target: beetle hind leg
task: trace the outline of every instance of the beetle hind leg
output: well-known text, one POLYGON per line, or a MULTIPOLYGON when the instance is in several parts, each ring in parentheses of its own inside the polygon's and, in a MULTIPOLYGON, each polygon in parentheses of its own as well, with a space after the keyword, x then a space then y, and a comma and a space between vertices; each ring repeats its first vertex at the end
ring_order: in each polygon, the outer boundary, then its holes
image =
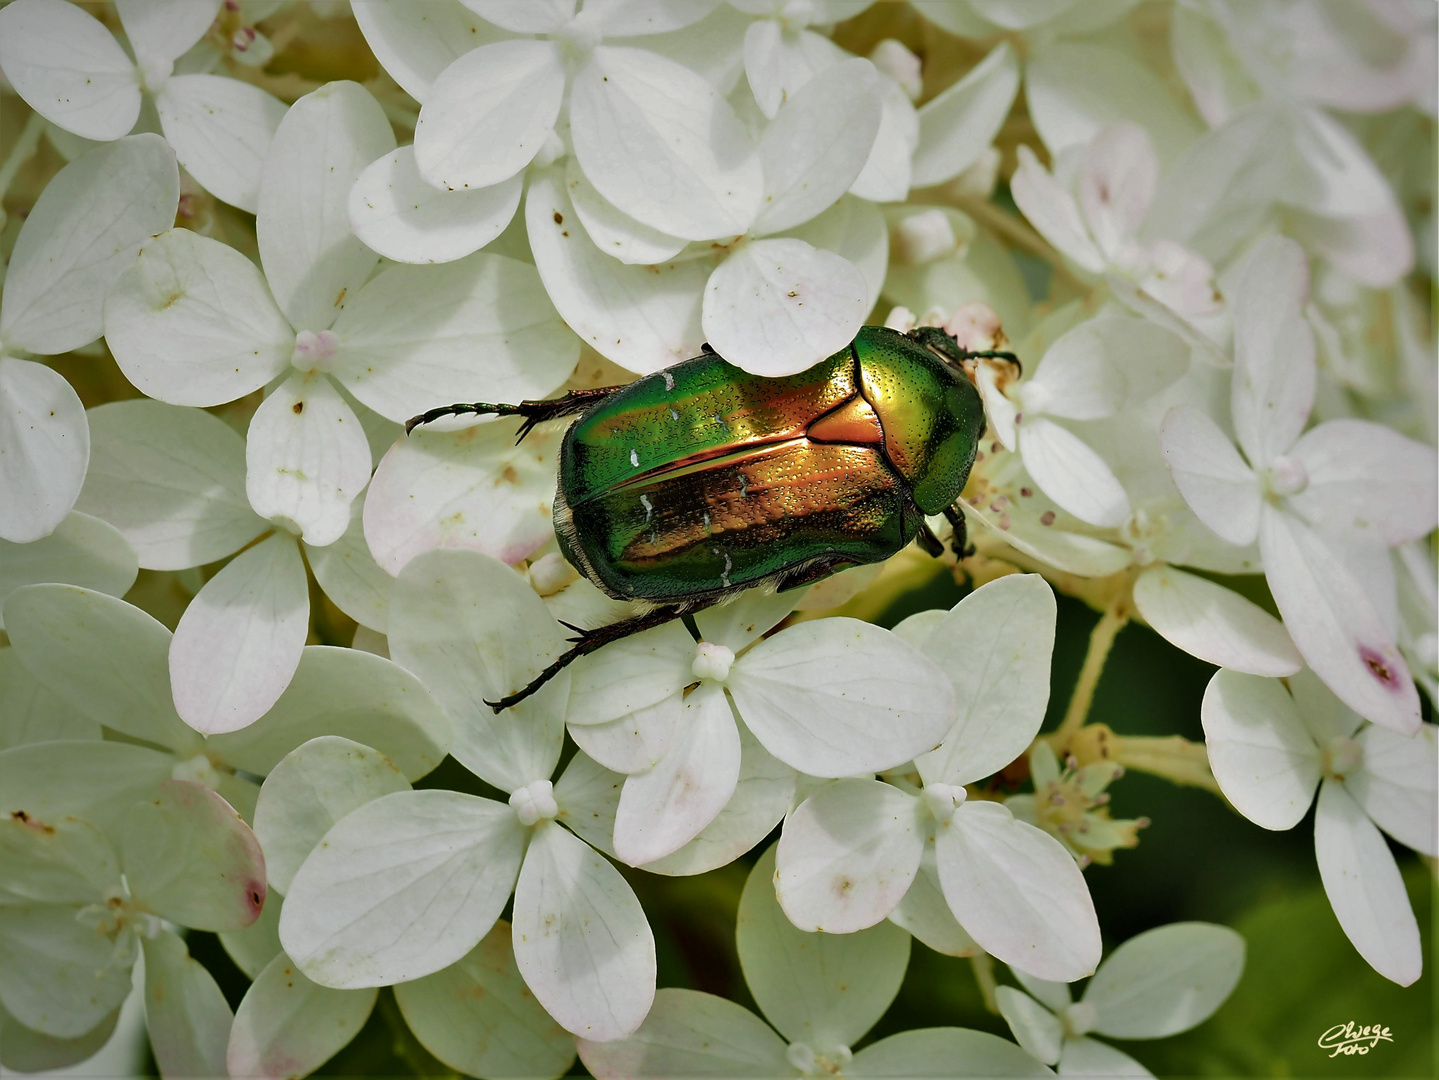
POLYGON ((950 523, 952 527, 951 547, 958 559, 962 560, 973 556, 976 552, 975 546, 968 541, 967 521, 963 511, 952 505, 944 509, 943 514, 950 523))
POLYGON ((409 419, 405 425, 406 434, 411 433, 414 428, 449 416, 475 414, 479 415, 518 416, 524 418, 516 442, 522 441, 537 424, 582 411, 622 387, 614 386, 571 391, 559 399, 547 400, 526 400, 517 404, 461 403, 434 408, 409 419))

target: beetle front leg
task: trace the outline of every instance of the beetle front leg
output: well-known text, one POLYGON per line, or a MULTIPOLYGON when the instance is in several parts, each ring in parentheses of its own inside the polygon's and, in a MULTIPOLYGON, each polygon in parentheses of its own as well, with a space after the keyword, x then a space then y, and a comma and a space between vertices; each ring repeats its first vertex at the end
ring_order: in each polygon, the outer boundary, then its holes
POLYGON ((916 539, 919 544, 931 557, 938 558, 944 554, 945 548, 941 540, 925 522, 921 523, 916 539))
POLYGON ((526 400, 517 404, 461 403, 435 408, 409 419, 405 426, 406 434, 411 433, 414 428, 448 416, 493 414, 499 416, 522 416, 524 420, 516 441, 521 441, 537 424, 581 411, 622 387, 614 386, 571 391, 561 398, 550 400, 526 400))
POLYGON ((964 513, 952 504, 944 509, 943 514, 950 523, 952 527, 951 547, 958 559, 962 560, 975 554, 976 550, 973 544, 968 543, 967 523, 964 513))

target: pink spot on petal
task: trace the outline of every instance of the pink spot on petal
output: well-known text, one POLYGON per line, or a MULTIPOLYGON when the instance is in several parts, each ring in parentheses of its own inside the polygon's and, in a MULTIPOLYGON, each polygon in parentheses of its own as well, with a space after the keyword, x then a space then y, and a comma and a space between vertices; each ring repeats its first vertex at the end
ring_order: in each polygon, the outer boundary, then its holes
POLYGON ((1388 689, 1399 691, 1401 687, 1400 679, 1391 662, 1383 654, 1363 645, 1359 645, 1359 654, 1373 676, 1388 689))

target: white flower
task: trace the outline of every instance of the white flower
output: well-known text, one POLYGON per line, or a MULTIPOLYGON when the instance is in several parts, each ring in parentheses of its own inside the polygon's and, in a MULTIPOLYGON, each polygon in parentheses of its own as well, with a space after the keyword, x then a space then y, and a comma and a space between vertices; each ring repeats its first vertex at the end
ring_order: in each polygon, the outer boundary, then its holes
POLYGON ((65 167, 50 181, 22 227, 10 257, 0 309, 0 538, 24 544, 48 535, 62 522, 78 495, 89 455, 89 433, 80 399, 60 374, 40 363, 20 359, 17 353, 61 354, 91 343, 101 333, 101 308, 106 292, 147 236, 172 225, 179 197, 179 176, 173 152, 158 136, 144 134, 91 150, 65 167))
POLYGON ((1304 433, 1315 393, 1314 338, 1302 315, 1308 278, 1302 253, 1292 241, 1274 238, 1259 245, 1239 279, 1235 297, 1235 361, 1231 400, 1231 415, 1247 465, 1212 418, 1192 406, 1178 406, 1167 415, 1161 429, 1162 449, 1180 492, 1199 518, 1218 535, 1238 546, 1258 540, 1269 585, 1293 641, 1310 666, 1349 705, 1365 717, 1402 732, 1413 732, 1419 724, 1418 697, 1382 612, 1393 603, 1378 594, 1372 601, 1358 576, 1374 551, 1426 535, 1438 518, 1434 451, 1381 425, 1355 420, 1332 420, 1304 433), (1362 554, 1345 557, 1355 544, 1362 554))
POLYGON ((680 989, 660 989, 646 1022, 627 1040, 603 1043, 580 1038, 577 1048, 586 1067, 599 1078, 710 1076, 769 1078, 843 1076, 849 1077, 922 1076, 972 1077, 1053 1075, 1018 1047, 990 1034, 959 1028, 920 1029, 883 1038, 856 1052, 850 1049, 880 1018, 898 993, 909 959, 910 937, 896 926, 884 924, 846 935, 804 933, 791 925, 777 903, 771 883, 776 860, 773 847, 764 853, 751 871, 740 900, 736 940, 745 980, 765 1020, 736 1004, 710 994, 680 989))
POLYGON ((524 981, 549 1014, 570 1031, 597 1039, 622 1038, 637 1029, 653 1001, 656 966, 653 936, 633 892, 610 863, 558 823, 573 789, 569 770, 556 784, 550 781, 563 741, 562 705, 570 685, 565 671, 533 697, 498 715, 485 702, 523 685, 564 648, 560 629, 529 585, 511 568, 473 551, 433 551, 409 561, 397 581, 391 607, 389 643, 396 660, 421 675, 456 723, 451 754, 487 782, 510 794, 509 805, 453 791, 398 791, 367 802, 335 823, 294 875, 281 917, 280 940, 308 977, 324 986, 350 990, 412 980, 444 969, 470 952, 490 930, 513 891, 516 962, 524 981))
POLYGON ((728 804, 741 777, 743 751, 737 719, 760 744, 752 771, 766 771, 761 759, 769 755, 802 774, 830 777, 876 772, 908 761, 939 743, 953 718, 953 695, 941 671, 914 648, 883 629, 851 619, 823 619, 798 623, 762 640, 764 634, 789 614, 799 595, 750 593, 732 603, 695 614, 698 645, 679 621, 615 643, 574 665, 567 718, 572 737, 595 761, 626 774, 615 818, 614 850, 625 863, 646 864, 677 851, 706 829, 728 804))
POLYGON ((21 97, 40 114, 63 129, 87 139, 109 141, 128 134, 140 116, 142 93, 151 96, 164 134, 185 170, 216 197, 251 213, 256 210, 262 165, 273 133, 285 112, 284 103, 257 87, 233 78, 207 74, 173 74, 175 62, 207 33, 220 7, 218 0, 201 0, 179 4, 153 0, 132 0, 117 7, 134 60, 96 18, 65 0, 17 0, 0 13, 0 68, 21 97))
POLYGON ((1341 926, 1363 958, 1384 977, 1405 986, 1414 982, 1423 971, 1419 932, 1397 865, 1380 831, 1432 858, 1439 850, 1435 821, 1439 821, 1439 761, 1435 725, 1425 724, 1407 737, 1377 725, 1367 725, 1306 670, 1290 679, 1288 691, 1280 682, 1222 670, 1210 681, 1201 711, 1213 774, 1229 801, 1250 820, 1268 829, 1290 829, 1302 819, 1319 789, 1315 826, 1315 848, 1322 882, 1341 926))
POLYGON ((941 618, 921 618, 907 631, 945 671, 955 689, 959 712, 944 743, 915 762, 919 784, 897 776, 895 784, 868 779, 841 779, 818 789, 787 818, 778 848, 777 893, 786 913, 799 927, 846 934, 889 918, 903 925, 944 922, 918 912, 934 908, 924 893, 942 892, 950 925, 1005 962, 1044 978, 1077 979, 1092 972, 1101 953, 1098 924, 1083 876, 1064 847, 1042 830, 1018 820, 1001 803, 968 798, 965 785, 997 772, 1025 751, 1039 727, 1047 701, 1055 606, 1052 592, 1039 576, 1005 576, 974 591, 941 618), (924 866, 926 850, 933 847, 935 866, 924 866))
POLYGON ((1035 978, 1016 968, 1012 971, 1027 993, 1002 985, 995 992, 998 1006, 1020 1044, 1042 1062, 1058 1066, 1062 1076, 1148 1077, 1153 1075, 1131 1057, 1090 1037, 1090 1032, 1122 1039, 1161 1039, 1195 1027, 1214 1013, 1237 985, 1244 966, 1245 942, 1235 931, 1213 924, 1191 922, 1170 924, 1131 937, 1103 961, 1078 1002, 1073 1002, 1067 985, 1035 978))

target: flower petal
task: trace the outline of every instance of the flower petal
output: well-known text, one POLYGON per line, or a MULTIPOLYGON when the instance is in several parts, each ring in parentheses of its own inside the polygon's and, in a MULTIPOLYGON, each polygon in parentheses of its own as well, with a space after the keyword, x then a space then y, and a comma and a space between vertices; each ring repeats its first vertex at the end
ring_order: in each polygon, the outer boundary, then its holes
POLYGON ((205 735, 233 731, 257 721, 280 697, 298 666, 309 624, 309 603, 304 567, 293 537, 279 532, 236 557, 201 589, 182 615, 170 647, 169 664, 175 708, 185 722, 205 735))
POLYGON ((1416 735, 1405 737, 1378 726, 1366 727, 1357 738, 1363 753, 1363 766, 1357 773, 1345 776, 1345 788, 1369 817, 1386 832, 1402 843, 1426 855, 1434 856, 1439 845, 1436 833, 1439 824, 1439 797, 1436 793, 1436 758, 1439 754, 1434 724, 1424 724, 1416 735))
POLYGON ((1275 677, 1291 675, 1304 663, 1283 625, 1257 605, 1226 587, 1160 563, 1147 569, 1134 584, 1134 601, 1145 621, 1166 640, 1194 656, 1218 666, 1255 675, 1275 677))
POLYGON ((0 813, 11 814, 18 810, 41 820, 54 820, 68 815, 91 820, 112 832, 121 814, 137 799, 153 798, 160 784, 169 779, 176 760, 174 755, 141 746, 109 740, 45 742, 24 745, 0 752, 0 813))
POLYGON ((479 0, 465 0, 466 6, 494 24, 515 33, 552 33, 558 31, 574 16, 576 0, 479 0))
POLYGON ((508 37, 509 33, 484 21, 456 0, 439 0, 417 7, 403 0, 354 0, 352 11, 366 42, 387 73, 411 96, 422 103, 426 100, 435 80, 455 59, 473 49, 508 37))
POLYGON ((1423 959, 1417 923, 1395 860, 1377 827, 1366 816, 1339 782, 1327 781, 1321 787, 1316 815, 1315 848, 1321 879, 1339 923, 1360 954, 1380 975, 1402 986, 1410 985, 1421 975, 1423 959))
POLYGON ((960 80, 925 103, 919 110, 920 132, 919 143, 914 153, 913 186, 920 187, 935 185, 954 178, 976 161, 991 144, 1009 113, 1019 87, 1019 63, 1009 42, 1002 42, 960 80))
POLYGON ((504 402, 547 397, 569 377, 579 356, 580 340, 561 322, 533 266, 494 254, 480 253, 438 268, 392 267, 375 276, 333 326, 340 345, 330 368, 337 381, 365 405, 400 423, 438 403, 475 397, 478 386, 489 401, 504 402))
POLYGON ((285 893, 297 870, 325 834, 344 816, 373 799, 410 788, 402 774, 384 755, 363 745, 335 735, 309 740, 285 757, 271 772, 262 786, 255 810, 255 833, 264 849, 268 883, 285 893))
POLYGON ((1039 1061, 1052 1066, 1058 1062, 1064 1035, 1063 1026, 1057 1017, 1027 994, 1007 986, 1000 986, 995 989, 996 1004, 1019 1044, 1039 1061))
POLYGON ((1066 1038, 1059 1065, 1059 1076, 1111 1078, 1144 1078, 1154 1076, 1146 1068, 1130 1056, 1115 1048, 1090 1037, 1066 1038))
POLYGON ((1054 342, 1045 353, 1037 372, 1022 388, 1025 409, 1076 420, 1100 419, 1143 403, 1179 379, 1188 368, 1190 351, 1186 342, 1167 329, 1145 319, 1111 315, 1084 321, 1054 342))
POLYGON ((0 538, 0 604, 16 589, 29 584, 53 582, 63 582, 115 596, 123 596, 134 583, 138 570, 135 553, 122 534, 107 522, 72 510, 48 537, 25 544, 14 544, 0 538))
POLYGON ((80 492, 89 455, 89 432, 80 398, 63 376, 43 364, 0 356, 0 497, 0 537, 13 543, 28 543, 49 535, 63 521, 80 492))
POLYGON ((369 1017, 378 996, 378 989, 338 990, 324 987, 311 981, 285 953, 276 955, 248 988, 238 1008, 230 1031, 226 1059, 229 1076, 270 1077, 308 1074, 335 1055, 354 1038, 369 1017))
POLYGON ((626 265, 648 265, 669 262, 687 245, 685 240, 667 235, 640 222, 621 211, 600 196, 583 172, 576 158, 570 156, 565 163, 565 185, 579 220, 597 248, 626 265))
POLYGON ((889 916, 889 920, 909 931, 913 936, 935 951, 945 955, 961 957, 978 956, 982 950, 956 920, 945 899, 939 882, 933 847, 927 844, 921 861, 919 871, 904 896, 889 916))
POLYGON ((295 875, 282 912, 279 935, 286 950, 308 976, 321 985, 344 989, 383 985, 431 974, 462 958, 491 929, 509 897, 520 867, 525 835, 510 807, 456 791, 400 791, 362 805, 332 828, 295 875))
POLYGON ((203 187, 221 201, 253 214, 257 211, 263 166, 275 133, 286 112, 286 104, 261 88, 234 78, 207 74, 190 74, 171 77, 154 100, 165 136, 172 146, 181 166, 203 187))
POLYGON ((144 1004, 150 1046, 162 1076, 193 1077, 226 1075, 226 1052, 233 1016, 221 990, 207 969, 190 955, 184 942, 174 933, 162 929, 155 938, 142 938, 145 963, 144 1004))
POLYGON ((664 755, 651 769, 629 776, 624 784, 616 817, 613 846, 617 857, 631 865, 641 865, 670 854, 689 842, 715 819, 734 793, 740 770, 741 748, 736 724, 722 687, 714 683, 704 684, 684 701, 682 721, 675 738, 664 755))
POLYGON ((196 45, 210 28, 220 8, 220 0, 116 0, 116 8, 125 34, 141 63, 153 60, 174 61, 196 45))
POLYGON ((702 323, 709 342, 728 361, 751 373, 774 377, 798 373, 846 346, 861 326, 869 308, 867 283, 861 271, 844 257, 792 237, 756 240, 731 253, 710 276, 705 291, 702 323))
POLYGON ((324 330, 335 320, 348 295, 358 292, 379 260, 351 231, 347 211, 350 191, 367 165, 395 149, 395 137, 383 110, 367 90, 352 81, 331 82, 297 100, 277 127, 260 177, 256 226, 261 262, 274 298, 295 329, 324 330))
POLYGON ((651 1007, 655 992, 656 966, 654 940, 644 912, 628 884, 605 858, 553 821, 537 826, 515 888, 514 921, 515 958, 519 971, 541 1005, 564 1028, 585 1038, 604 1041, 627 1037, 638 1028, 651 1007))
POLYGON ((1093 972, 1102 953, 1099 927, 1087 886, 1073 858, 1058 841, 1037 828, 1014 819, 1008 809, 994 802, 970 801, 958 807, 950 822, 937 824, 935 841, 939 875, 944 894, 959 922, 983 949, 1008 964, 1046 979, 1071 982, 1093 972))
POLYGON ((550 1077, 566 1074, 575 1057, 574 1039, 546 1013, 523 982, 514 959, 511 925, 499 919, 491 931, 471 952, 447 968, 417 980, 401 983, 394 988, 395 999, 410 1029, 425 1048, 450 1067, 468 1075, 550 1077))
POLYGON ((875 772, 907 761, 937 744, 954 718, 953 690, 933 662, 885 630, 853 619, 831 618, 801 623, 758 644, 737 661, 726 684, 745 723, 769 752, 798 770, 814 776, 842 776, 875 772))
POLYGON ((1018 1046, 990 1033, 951 1027, 936 1027, 906 1031, 880 1040, 860 1050, 845 1071, 847 1076, 897 1080, 942 1079, 954 1077, 1041 1077, 1051 1075, 1049 1070, 1018 1046))
POLYGON ((969 522, 978 521, 990 532, 1017 550, 1033 557, 1050 566, 1081 577, 1106 577, 1129 566, 1133 557, 1128 549, 1082 534, 1049 527, 1026 516, 1011 520, 1006 528, 1003 516, 988 511, 986 507, 960 501, 959 505, 969 522))
POLYGON ((766 118, 773 118, 788 98, 796 93, 817 73, 848 58, 847 54, 828 38, 815 32, 784 27, 779 19, 763 18, 750 23, 745 32, 743 42, 744 66, 753 97, 766 118))
POLYGON ((624 638, 575 663, 572 668, 570 704, 566 720, 577 727, 603 724, 664 706, 660 716, 649 718, 646 727, 678 719, 677 694, 694 680, 693 665, 696 649, 694 640, 681 622, 676 621, 624 638))
POLYGON ((15 648, 0 650, 0 750, 40 742, 71 740, 100 740, 100 725, 46 687, 21 664, 15 648))
POLYGON ((350 525, 340 539, 325 547, 305 546, 305 556, 317 582, 326 595, 340 610, 360 624, 382 633, 388 630, 388 610, 394 579, 376 564, 363 534, 363 493, 351 504, 350 525))
POLYGON ((89 140, 113 140, 130 132, 139 114, 141 100, 138 72, 115 38, 99 21, 76 5, 58 0, 19 0, 8 6, 0 20, 0 66, 10 85, 34 110, 58 126, 89 140))
POLYGON ((1418 729, 1420 718, 1418 695, 1407 666, 1361 585, 1321 538, 1286 510, 1266 506, 1261 518, 1260 547, 1269 585, 1286 627, 1307 663, 1340 699, 1364 717, 1406 735, 1418 729))
POLYGON ((1040 163, 1028 147, 1020 146, 1017 151, 1018 166, 1011 180, 1012 197, 1029 222, 1055 247, 1085 270, 1098 274, 1104 269, 1107 261, 1093 242, 1075 199, 1040 163))
POLYGON ((789 1042, 803 1042, 813 1048, 853 1045, 872 1027, 897 995, 909 959, 910 939, 907 933, 888 921, 852 934, 809 934, 793 926, 774 896, 775 850, 773 846, 762 855, 750 873, 740 899, 735 939, 745 980, 762 1013, 789 1042))
POLYGON ((1121 1039, 1162 1038, 1191 1029, 1209 1018, 1228 997, 1238 983, 1244 967, 1246 947, 1243 937, 1227 927, 1201 922, 1181 922, 1158 927, 1131 938, 1107 957, 1085 990, 1083 1001, 1098 1010, 1094 1030, 1100 1034, 1121 1039))
POLYGON ((1087 145, 1078 176, 1078 196, 1087 223, 1101 250, 1113 257, 1127 240, 1137 235, 1153 200, 1160 167, 1153 145, 1144 129, 1137 124, 1122 121, 1102 129, 1087 145))
POLYGON ((792 923, 802 930, 846 934, 872 926, 886 918, 905 895, 917 873, 927 837, 920 800, 890 784, 868 779, 841 779, 819 788, 787 817, 777 848, 775 888, 779 902, 792 923))
POLYGON ((462 258, 492 242, 509 225, 519 204, 524 182, 520 173, 491 186, 452 191, 434 187, 423 180, 416 167, 413 146, 405 146, 367 165, 351 190, 347 207, 353 231, 368 247, 390 259, 407 263, 443 263, 462 258))
POLYGON ((768 593, 761 589, 751 589, 735 602, 713 607, 696 614, 695 623, 703 641, 723 645, 737 654, 771 630, 786 618, 806 594, 803 590, 768 593))
POLYGON ((559 810, 557 818, 593 847, 612 855, 613 827, 624 776, 606 769, 581 752, 574 755, 554 787, 554 794, 559 810))
POLYGON ((501 183, 521 171, 541 151, 556 122, 565 90, 566 76, 558 46, 550 40, 501 40, 469 51, 449 65, 436 79, 421 109, 415 132, 415 163, 420 175, 434 187, 455 190, 484 188, 501 183))
POLYGON ((701 305, 712 265, 708 259, 686 260, 649 267, 627 266, 602 253, 578 224, 577 211, 566 193, 559 169, 550 169, 533 177, 526 200, 527 235, 544 285, 561 316, 576 334, 607 358, 638 374, 651 373, 698 354, 705 335, 701 325, 701 305))
POLYGON ((944 616, 923 645, 923 652, 941 668, 953 686, 959 714, 941 747, 915 761, 925 781, 964 785, 998 771, 1023 754, 1041 725, 1049 698, 1050 668, 1057 610, 1053 591, 1039 574, 1003 576, 971 592, 944 616))
MULTIPOLYGON (((92 1058, 109 1043, 121 1021, 122 1010, 118 1007, 87 1033, 74 1039, 60 1038, 45 1035, 22 1025, 0 1006, 0 1040, 4 1041, 6 1067, 22 1073, 37 1073, 73 1066, 92 1058)), ((138 1000, 132 995, 126 999, 125 1029, 135 1033, 134 1052, 138 1058, 141 1021, 138 1000)))
POLYGON ((27 1028, 58 1038, 78 1038, 105 1020, 131 992, 131 975, 127 966, 115 961, 116 943, 76 920, 76 907, 70 904, 6 903, 5 918, 0 924, 0 998, 7 1012, 27 1028))
POLYGON ((1253 543, 1258 533, 1261 502, 1257 480, 1228 439, 1213 420, 1194 407, 1181 405, 1171 409, 1165 416, 1160 427, 1161 448, 1167 465, 1182 496, 1204 525, 1232 544, 1243 546, 1253 543))
POLYGON ((1066 428, 1042 416, 1026 415, 1020 435, 1020 452, 1026 469, 1044 492, 1059 506, 1081 520, 1101 528, 1121 525, 1131 512, 1129 500, 1122 486, 1102 458, 1083 441, 1066 428))
POLYGON ((571 132, 575 153, 589 180, 603 197, 626 214, 669 235, 695 240, 731 237, 747 231, 759 207, 763 182, 760 164, 744 128, 727 101, 707 81, 679 63, 647 50, 601 45, 574 76, 570 102, 571 132))
POLYGON ((348 529, 351 503, 369 482, 371 467, 370 447, 358 419, 325 375, 296 373, 275 389, 257 409, 250 423, 246 444, 246 492, 253 509, 264 518, 300 530, 306 543, 322 547, 337 540, 348 529))

